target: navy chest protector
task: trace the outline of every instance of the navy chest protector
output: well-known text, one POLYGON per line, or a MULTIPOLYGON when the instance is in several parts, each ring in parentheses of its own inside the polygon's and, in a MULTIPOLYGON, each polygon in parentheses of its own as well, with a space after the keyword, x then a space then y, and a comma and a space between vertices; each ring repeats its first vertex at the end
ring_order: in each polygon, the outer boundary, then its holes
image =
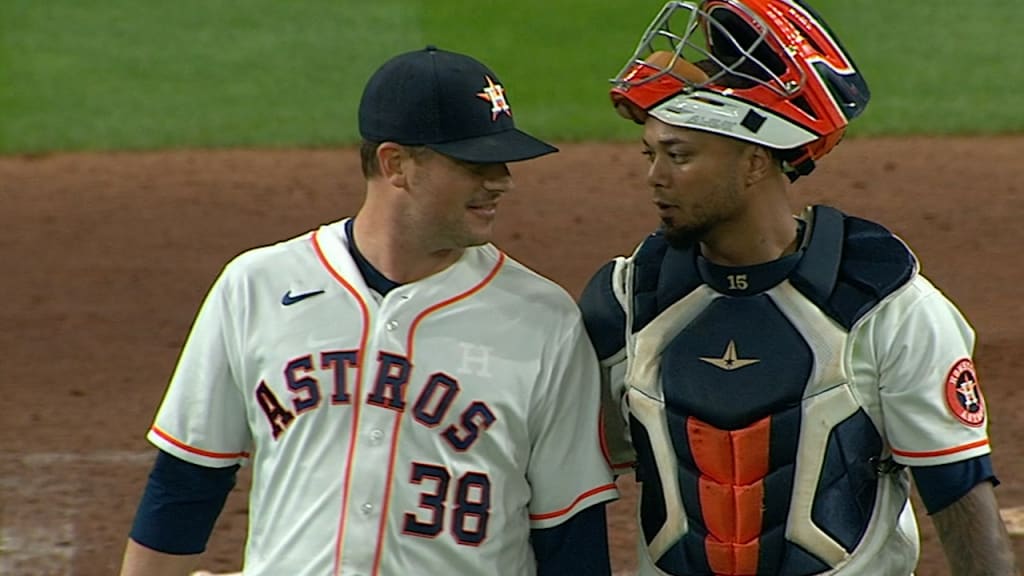
MULTIPOLYGON (((695 290, 711 288, 717 296, 699 298, 657 357, 666 433, 676 468, 670 476, 676 482, 687 522, 685 534, 669 546, 662 546, 655 564, 669 574, 782 574, 801 576, 825 572, 832 566, 786 538, 787 517, 791 508, 805 394, 812 379, 816 346, 772 296, 771 290, 785 280, 802 296, 800 306, 816 307, 845 332, 889 294, 910 280, 917 264, 902 242, 878 225, 820 206, 807 211, 804 239, 797 253, 775 262, 744 269, 715 267, 692 250, 673 250, 660 234, 651 236, 634 256, 632 333, 638 334, 672 307, 674 313, 686 308, 695 290)), ((862 408, 831 428, 814 490, 811 521, 849 553, 864 536, 875 505, 883 440, 862 408)), ((664 470, 657 467, 656 445, 647 426, 631 416, 632 439, 638 458, 637 478, 644 484, 641 500, 641 528, 650 547, 676 511, 666 509, 664 470)), ((611 343, 596 343, 599 350, 611 343)))

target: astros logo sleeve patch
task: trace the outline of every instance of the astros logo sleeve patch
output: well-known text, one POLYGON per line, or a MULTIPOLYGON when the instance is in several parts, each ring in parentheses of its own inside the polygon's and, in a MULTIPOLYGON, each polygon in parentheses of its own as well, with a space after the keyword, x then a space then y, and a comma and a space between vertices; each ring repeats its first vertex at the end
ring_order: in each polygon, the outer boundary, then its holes
POLYGON ((984 401, 978 381, 972 360, 967 357, 956 362, 949 371, 945 381, 945 393, 947 404, 956 418, 968 426, 979 427, 983 425, 985 420, 985 410, 984 401))

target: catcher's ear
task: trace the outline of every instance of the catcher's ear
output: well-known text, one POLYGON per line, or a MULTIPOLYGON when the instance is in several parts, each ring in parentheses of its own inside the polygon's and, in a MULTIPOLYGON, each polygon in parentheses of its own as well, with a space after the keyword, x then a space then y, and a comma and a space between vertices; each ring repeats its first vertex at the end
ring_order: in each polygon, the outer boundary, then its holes
POLYGON ((770 151, 763 146, 743 143, 744 148, 743 153, 745 158, 746 170, 744 177, 745 181, 748 186, 766 178, 771 174, 776 171, 778 164, 770 151))

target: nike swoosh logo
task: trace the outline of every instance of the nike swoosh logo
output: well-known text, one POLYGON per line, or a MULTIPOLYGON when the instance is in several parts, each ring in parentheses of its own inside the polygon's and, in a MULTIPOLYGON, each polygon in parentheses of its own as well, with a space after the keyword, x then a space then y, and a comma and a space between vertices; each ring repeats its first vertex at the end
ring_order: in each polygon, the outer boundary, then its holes
POLYGON ((322 294, 326 291, 321 289, 321 290, 312 291, 293 295, 290 290, 284 294, 281 300, 281 304, 285 306, 289 306, 311 297, 322 294))

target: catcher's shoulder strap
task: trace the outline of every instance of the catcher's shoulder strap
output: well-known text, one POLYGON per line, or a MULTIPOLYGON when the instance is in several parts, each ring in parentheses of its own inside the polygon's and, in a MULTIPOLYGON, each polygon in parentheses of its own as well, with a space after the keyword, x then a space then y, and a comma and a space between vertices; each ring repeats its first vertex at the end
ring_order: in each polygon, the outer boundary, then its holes
POLYGON ((645 239, 629 259, 619 258, 604 265, 591 279, 581 295, 579 303, 588 333, 600 359, 605 360, 622 351, 626 344, 626 325, 631 322, 631 333, 636 333, 663 311, 702 283, 696 264, 694 249, 680 250, 671 248, 660 232, 656 232, 645 239), (622 283, 621 290, 616 290, 617 283, 622 283), (624 310, 628 303, 630 307, 629 314, 624 310))
POLYGON ((614 260, 607 263, 595 273, 586 286, 579 299, 579 303, 585 327, 599 359, 605 360, 614 356, 625 347, 626 312, 615 293, 614 287, 616 266, 620 264, 620 260, 614 260))
POLYGON ((632 332, 636 333, 671 305, 698 287, 703 283, 696 262, 697 251, 695 247, 684 249, 677 249, 670 246, 662 234, 658 232, 648 237, 638 250, 633 259, 633 307, 632 332))
POLYGON ((790 277, 790 283, 838 323, 848 329, 878 304, 913 278, 917 270, 917 261, 910 249, 897 237, 884 227, 874 222, 847 215, 834 208, 819 205, 807 208, 802 217, 808 223, 801 249, 805 252, 790 277))
MULTIPOLYGON (((917 274, 917 260, 909 248, 886 228, 874 222, 847 215, 835 208, 819 205, 808 208, 801 217, 807 222, 800 250, 804 253, 788 279, 796 288, 838 323, 848 329, 880 302, 911 280, 917 274)), ((668 307, 704 283, 697 265, 696 248, 676 249, 671 247, 659 231, 648 237, 629 260, 632 308, 631 332, 636 333, 668 307)), ((580 303, 589 334, 601 359, 610 357, 625 347, 625 326, 627 315, 613 289, 617 265, 623 265, 621 260, 607 263, 591 280, 584 292, 580 303)))

